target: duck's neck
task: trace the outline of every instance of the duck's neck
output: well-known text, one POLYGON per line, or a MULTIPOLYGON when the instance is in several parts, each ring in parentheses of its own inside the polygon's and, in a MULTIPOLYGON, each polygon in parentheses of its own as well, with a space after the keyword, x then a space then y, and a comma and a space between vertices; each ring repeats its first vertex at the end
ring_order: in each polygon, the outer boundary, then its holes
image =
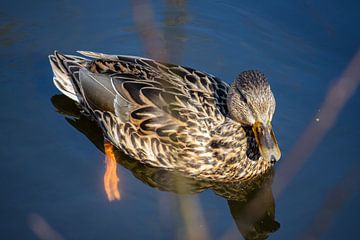
POLYGON ((212 137, 211 146, 214 158, 222 165, 220 169, 223 169, 223 174, 228 176, 231 175, 234 180, 250 178, 261 173, 266 171, 271 165, 271 164, 264 160, 260 156, 257 143, 256 142, 251 128, 243 126, 229 118, 227 118, 224 124, 223 124, 216 129, 212 137))

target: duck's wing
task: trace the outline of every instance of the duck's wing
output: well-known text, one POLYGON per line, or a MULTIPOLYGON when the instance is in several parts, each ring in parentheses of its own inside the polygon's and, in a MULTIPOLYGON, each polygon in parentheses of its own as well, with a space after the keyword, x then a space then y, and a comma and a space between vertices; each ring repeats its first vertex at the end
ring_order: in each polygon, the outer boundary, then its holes
POLYGON ((206 147, 211 137, 211 131, 225 121, 226 107, 226 96, 228 85, 211 75, 185 67, 175 65, 160 63, 150 59, 127 56, 117 56, 80 52, 86 56, 102 58, 89 62, 86 68, 81 69, 79 75, 83 98, 92 112, 96 112, 99 122, 107 129, 113 129, 109 134, 117 135, 118 128, 116 125, 120 125, 119 135, 128 136, 126 146, 137 148, 134 152, 139 153, 144 141, 150 141, 153 149, 157 149, 158 159, 166 159, 160 157, 164 152, 177 154, 177 156, 167 156, 165 164, 172 165, 171 160, 181 159, 188 163, 201 164, 198 159, 206 158, 209 151, 206 151, 206 147), (186 148, 199 151, 178 151, 179 149, 186 150, 186 148), (183 153, 189 154, 186 156, 178 156, 183 153))
POLYGON ((204 108, 210 117, 217 118, 226 116, 228 112, 226 102, 228 88, 228 84, 212 75, 187 67, 171 64, 158 62, 151 59, 122 55, 110 55, 99 53, 80 51, 78 52, 84 55, 96 59, 89 64, 88 68, 92 73, 109 74, 118 74, 115 78, 121 81, 131 82, 135 82, 152 85, 157 87, 168 93, 180 94, 192 99, 204 108))

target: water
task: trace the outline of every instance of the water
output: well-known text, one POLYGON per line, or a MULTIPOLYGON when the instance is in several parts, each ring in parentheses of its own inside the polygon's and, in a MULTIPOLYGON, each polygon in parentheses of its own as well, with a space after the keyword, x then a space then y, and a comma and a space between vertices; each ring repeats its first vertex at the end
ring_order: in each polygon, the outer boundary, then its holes
POLYGON ((183 180, 191 189, 181 194, 176 193, 168 173, 144 167, 125 158, 119 167, 121 200, 113 202, 107 200, 103 189, 104 157, 102 151, 101 136, 93 125, 85 119, 65 121, 60 112, 78 114, 70 102, 62 97, 52 84, 52 75, 47 56, 55 49, 72 54, 77 50, 88 50, 144 56, 156 55, 160 57, 166 56, 167 61, 193 67, 216 75, 229 82, 243 69, 260 69, 268 76, 277 100, 277 109, 273 124, 284 156, 278 167, 285 163, 287 154, 307 125, 313 121, 331 84, 343 71, 359 48, 360 34, 357 30, 360 20, 358 1, 345 3, 322 1, 315 3, 308 1, 284 1, 255 3, 251 1, 215 1, 201 2, 169 1, 151 2, 153 24, 149 20, 152 34, 161 42, 150 42, 148 47, 144 42, 147 31, 136 23, 134 14, 141 1, 128 2, 110 1, 65 1, 41 1, 1 2, 0 7, 0 88, 1 109, 0 120, 0 189, 0 239, 36 239, 43 235, 38 231, 50 228, 55 232, 48 240, 60 235, 66 239, 134 239, 155 238, 159 239, 184 238, 186 233, 180 209, 182 203, 199 204, 204 225, 194 225, 198 232, 204 232, 212 239, 238 239, 242 237, 268 236, 272 239, 291 239, 309 235, 326 239, 355 239, 357 235, 360 195, 358 179, 353 180, 351 170, 358 166, 360 129, 358 125, 360 95, 358 90, 341 112, 335 124, 284 191, 274 197, 271 189, 277 189, 279 176, 275 173, 248 187, 206 185, 183 180), (263 208, 267 214, 254 223, 248 225, 246 207, 254 196, 259 191, 260 200, 255 203, 257 209, 263 208), (155 47, 161 47, 162 52, 150 52, 155 47), (252 232, 243 231, 250 225, 252 232), (351 184, 344 183, 349 177, 351 184))

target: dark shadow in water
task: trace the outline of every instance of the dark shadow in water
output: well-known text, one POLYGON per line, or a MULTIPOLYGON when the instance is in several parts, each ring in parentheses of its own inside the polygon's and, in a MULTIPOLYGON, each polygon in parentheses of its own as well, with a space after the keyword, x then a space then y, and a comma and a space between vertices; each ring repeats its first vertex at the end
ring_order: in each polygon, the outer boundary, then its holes
MULTIPOLYGON (((275 231, 280 227, 279 223, 275 221, 275 205, 271 186, 273 174, 272 171, 268 174, 248 182, 234 183, 220 183, 205 181, 201 181, 182 176, 176 173, 157 168, 147 166, 129 157, 119 150, 115 151, 117 162, 132 172, 134 176, 146 184, 162 191, 166 191, 178 193, 191 194, 202 192, 206 189, 211 189, 218 195, 227 199, 230 210, 238 229, 245 239, 266 239, 270 233, 275 231)), ((94 121, 81 114, 75 103, 64 95, 55 95, 51 99, 56 111, 65 116, 65 119, 74 127, 86 136, 100 151, 104 152, 104 138, 101 130, 94 121)))

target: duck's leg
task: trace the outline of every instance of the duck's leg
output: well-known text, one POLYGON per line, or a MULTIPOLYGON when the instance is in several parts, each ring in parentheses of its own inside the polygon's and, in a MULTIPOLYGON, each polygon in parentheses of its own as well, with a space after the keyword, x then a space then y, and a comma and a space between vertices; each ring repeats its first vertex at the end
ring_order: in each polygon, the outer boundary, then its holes
POLYGON ((117 164, 114 152, 113 153, 113 148, 114 148, 112 144, 106 141, 104 142, 105 156, 106 170, 104 176, 104 186, 107 197, 109 201, 118 200, 120 199, 120 194, 118 184, 119 186, 119 179, 117 175, 117 164))

